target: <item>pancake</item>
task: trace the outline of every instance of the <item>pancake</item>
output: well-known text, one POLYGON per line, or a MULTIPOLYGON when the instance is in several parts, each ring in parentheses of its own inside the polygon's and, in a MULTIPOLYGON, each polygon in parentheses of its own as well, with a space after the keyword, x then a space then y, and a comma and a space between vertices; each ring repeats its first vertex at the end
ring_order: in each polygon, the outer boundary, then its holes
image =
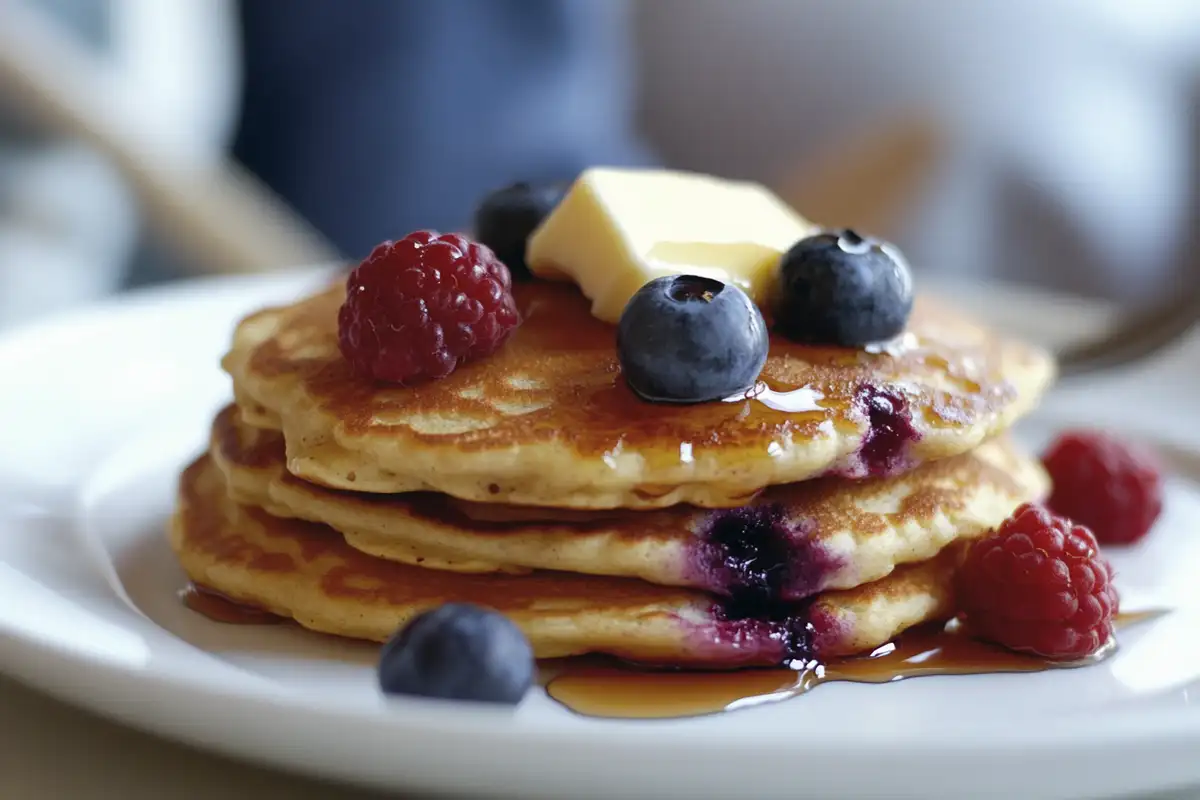
POLYGON ((693 405, 652 404, 637 399, 621 378, 615 347, 615 328, 590 316, 587 301, 573 286, 535 281, 513 287, 524 322, 495 355, 460 367, 447 378, 410 388, 379 385, 356 375, 338 350, 336 314, 345 294, 340 284, 290 306, 261 311, 240 323, 224 362, 247 423, 283 430, 291 473, 334 489, 387 494, 427 490, 479 502, 599 509, 665 507, 684 502, 707 507, 739 507, 763 487, 832 474, 858 478, 902 473, 918 464, 967 452, 1005 429, 1035 405, 1055 374, 1052 359, 1044 351, 998 336, 920 297, 906 333, 886 346, 869 351, 800 345, 774 336, 758 388, 727 401, 693 405))
POLYGON ((1043 499, 1049 482, 1039 463, 1003 440, 988 442, 970 453, 931 463, 898 477, 865 481, 826 479, 770 488, 741 510, 709 510, 683 505, 664 510, 556 513, 558 519, 536 520, 539 509, 511 507, 508 519, 497 508, 430 493, 371 495, 329 490, 303 481, 286 472, 281 435, 239 423, 237 410, 229 406, 214 421, 210 451, 236 501, 264 508, 274 515, 327 524, 341 533, 352 547, 374 556, 429 568, 466 572, 526 572, 537 569, 639 578, 654 584, 694 587, 727 597, 754 595, 797 601, 824 590, 849 588, 885 577, 900 565, 929 559, 953 541, 974 538, 999 524, 1021 503, 1043 499))
POLYGON ((695 590, 662 587, 636 580, 539 571, 526 575, 473 575, 430 570, 373 558, 348 546, 336 532, 326 526, 275 517, 261 510, 235 503, 211 458, 204 456, 189 466, 180 478, 178 504, 169 528, 169 539, 186 574, 196 583, 295 621, 315 631, 381 642, 414 615, 445 602, 471 602, 506 613, 528 636, 538 658, 601 652, 648 663, 713 667, 765 665, 859 653, 883 644, 908 627, 953 614, 952 576, 961 556, 958 548, 947 548, 935 559, 900 569, 887 578, 852 590, 824 593, 803 604, 770 607, 736 606, 695 590))

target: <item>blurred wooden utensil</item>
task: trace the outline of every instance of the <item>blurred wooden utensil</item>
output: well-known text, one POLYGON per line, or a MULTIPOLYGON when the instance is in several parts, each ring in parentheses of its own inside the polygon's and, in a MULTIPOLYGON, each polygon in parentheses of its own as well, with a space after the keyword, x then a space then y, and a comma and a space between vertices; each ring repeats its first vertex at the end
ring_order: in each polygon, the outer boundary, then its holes
POLYGON ((856 227, 868 233, 886 238, 893 237, 905 222, 904 212, 920 193, 921 185, 932 172, 942 150, 941 133, 929 117, 914 114, 885 121, 820 148, 789 173, 779 188, 780 196, 807 218, 819 224, 838 227, 856 227))
POLYGON ((81 139, 112 159, 138 195, 149 227, 193 264, 206 271, 220 273, 251 273, 292 266, 331 263, 340 259, 335 249, 282 201, 239 166, 226 158, 211 164, 194 164, 153 137, 153 126, 145 124, 146 112, 120 83, 107 65, 83 50, 41 14, 19 2, 0 0, 0 90, 17 110, 59 134, 81 139))

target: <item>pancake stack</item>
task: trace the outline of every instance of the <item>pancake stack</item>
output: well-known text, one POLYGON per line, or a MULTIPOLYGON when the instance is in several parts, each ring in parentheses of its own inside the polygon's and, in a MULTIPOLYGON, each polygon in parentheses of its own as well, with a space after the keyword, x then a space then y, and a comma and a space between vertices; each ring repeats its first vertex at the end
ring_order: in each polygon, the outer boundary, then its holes
POLYGON ((210 449, 184 471, 169 538, 187 575, 197 584, 325 633, 382 641, 423 610, 451 601, 478 603, 506 614, 526 633, 538 658, 599 652, 647 663, 712 668, 769 665, 869 652, 911 626, 953 614, 953 574, 966 544, 1000 523, 1021 503, 1042 499, 1049 486, 1041 467, 1006 437, 1011 425, 1034 407, 1055 374, 1047 353, 997 335, 920 296, 903 335, 879 347, 856 349, 803 345, 772 335, 768 359, 755 388, 722 402, 682 405, 646 403, 625 386, 617 357, 614 326, 591 315, 588 301, 573 284, 534 280, 513 286, 523 324, 491 357, 464 364, 444 379, 407 387, 380 384, 356 374, 339 350, 337 313, 346 295, 342 281, 294 304, 258 312, 240 322, 223 365, 232 378, 234 399, 213 421, 210 449))

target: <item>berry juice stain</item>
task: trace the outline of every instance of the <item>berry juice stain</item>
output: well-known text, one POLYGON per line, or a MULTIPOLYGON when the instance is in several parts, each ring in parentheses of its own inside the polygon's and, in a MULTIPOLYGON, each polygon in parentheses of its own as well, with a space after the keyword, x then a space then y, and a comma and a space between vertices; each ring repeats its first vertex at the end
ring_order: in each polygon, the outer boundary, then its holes
POLYGON ((855 397, 855 406, 867 417, 868 427, 859 452, 859 472, 849 477, 884 477, 900 473, 911 466, 908 454, 910 445, 919 439, 920 435, 913 425, 911 411, 907 398, 899 391, 890 387, 864 386, 855 397))
POLYGON ((806 520, 790 520, 783 507, 777 504, 765 504, 712 512, 692 549, 686 571, 691 583, 728 598, 725 606, 730 618, 764 617, 764 611, 779 601, 802 599, 820 590, 828 576, 843 565, 839 558, 831 554, 813 538, 815 524, 806 520))
MULTIPOLYGON (((712 621, 699 633, 712 647, 712 663, 723 664, 726 669, 742 666, 754 667, 766 663, 811 662, 817 649, 817 639, 829 635, 833 621, 823 617, 819 620, 821 631, 807 604, 789 605, 779 603, 757 608, 734 602, 715 603, 711 611, 712 621), (753 616, 739 616, 753 609, 759 613, 753 616)), ((704 654, 705 644, 699 644, 696 651, 704 654)))

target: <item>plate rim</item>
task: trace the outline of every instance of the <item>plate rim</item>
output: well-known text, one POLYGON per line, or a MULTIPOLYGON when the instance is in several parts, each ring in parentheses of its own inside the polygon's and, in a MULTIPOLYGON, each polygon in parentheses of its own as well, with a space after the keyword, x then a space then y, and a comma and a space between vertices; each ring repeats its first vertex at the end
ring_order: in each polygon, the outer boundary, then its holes
MULTIPOLYGON (((139 671, 100 660, 0 627, 0 671, 69 703, 118 720, 133 727, 232 755, 330 777, 329 764, 309 764, 317 770, 266 752, 248 755, 230 750, 200 732, 164 731, 162 721, 143 703, 121 703, 147 689, 164 699, 183 691, 206 704, 234 704, 265 719, 295 715, 369 727, 371 731, 400 736, 441 737, 448 745, 465 738, 488 740, 519 738, 545 758, 565 755, 570 749, 613 748, 615 740, 603 725, 516 727, 508 711, 411 699, 388 700, 386 713, 369 713, 287 693, 265 695, 243 686, 210 686, 173 673, 139 671), (103 694, 89 693, 67 677, 72 673, 89 675, 114 689, 103 694)), ((752 747, 764 756, 795 759, 802 749, 805 760, 842 757, 851 743, 861 759, 885 755, 892 757, 935 750, 948 755, 977 754, 983 746, 998 759, 1018 758, 1031 748, 1049 747, 1081 754, 1088 749, 1113 748, 1148 756, 1184 745, 1200 746, 1200 714, 1193 709, 1129 708, 1042 718, 1034 728, 1003 726, 989 728, 986 743, 977 739, 981 726, 946 725, 937 740, 908 741, 894 731, 868 728, 855 733, 853 740, 822 737, 798 747, 795 741, 781 742, 777 735, 739 731, 739 746, 752 747), (1105 724, 1095 727, 1079 724, 1096 713, 1105 717, 1105 724)), ((264 293, 299 291, 328 274, 328 268, 311 268, 264 276, 212 276, 146 288, 0 332, 0 362, 13 356, 26 342, 63 327, 111 324, 112 319, 164 304, 185 303, 197 296, 246 292, 248 308, 264 293)), ((653 725, 622 728, 619 746, 626 754, 646 749, 689 759, 719 758, 723 744, 711 729, 673 729, 667 738, 653 725)), ((356 776, 332 771, 338 778, 354 780, 356 776)), ((1200 455, 1200 449, 1186 445, 1189 454, 1200 455)))

